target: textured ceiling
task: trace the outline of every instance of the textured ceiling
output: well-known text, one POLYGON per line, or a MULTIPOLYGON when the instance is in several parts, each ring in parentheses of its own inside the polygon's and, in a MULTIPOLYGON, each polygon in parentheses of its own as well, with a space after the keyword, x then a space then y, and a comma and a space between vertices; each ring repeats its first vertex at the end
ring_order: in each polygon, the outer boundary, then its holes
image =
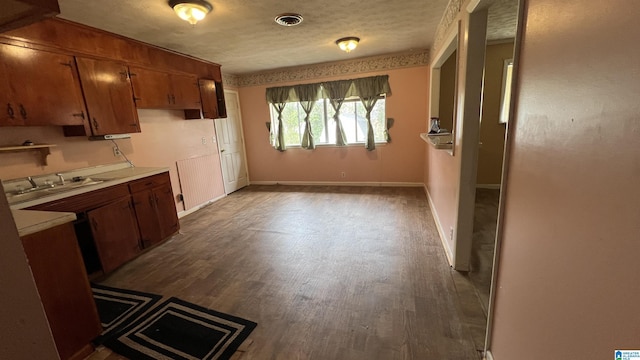
MULTIPOLYGON (((215 10, 194 27, 178 18, 164 0, 59 0, 61 11, 60 17, 169 49, 221 64, 224 72, 232 74, 243 74, 278 68, 335 61, 428 48, 432 46, 434 34, 449 0, 340 0, 289 1, 275 0, 210 0, 215 10), (287 12, 301 13, 305 20, 296 27, 283 27, 273 22, 276 15, 287 12), (350 54, 342 52, 335 44, 335 40, 346 36, 356 36, 361 38, 360 46, 350 54)), ((507 16, 500 15, 503 23, 507 16)))
POLYGON ((515 38, 517 27, 518 0, 496 0, 489 9, 488 11, 487 40, 502 40, 515 38))

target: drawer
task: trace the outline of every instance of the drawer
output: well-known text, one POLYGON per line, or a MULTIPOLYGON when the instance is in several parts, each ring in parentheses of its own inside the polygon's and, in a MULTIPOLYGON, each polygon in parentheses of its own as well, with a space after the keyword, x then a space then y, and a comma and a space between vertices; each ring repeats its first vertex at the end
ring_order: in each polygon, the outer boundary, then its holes
POLYGON ((38 205, 28 208, 30 210, 55 211, 62 211, 79 213, 94 209, 111 202, 120 198, 129 196, 129 190, 126 183, 92 191, 82 194, 69 197, 38 205))
POLYGON ((129 188, 132 194, 133 193, 150 189, 165 184, 170 183, 170 177, 168 172, 160 174, 151 176, 135 181, 129 182, 129 188))

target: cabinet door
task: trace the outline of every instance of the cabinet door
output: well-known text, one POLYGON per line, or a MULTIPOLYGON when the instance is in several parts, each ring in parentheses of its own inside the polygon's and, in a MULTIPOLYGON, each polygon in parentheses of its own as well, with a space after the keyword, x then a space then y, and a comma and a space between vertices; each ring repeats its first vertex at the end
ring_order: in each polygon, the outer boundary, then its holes
POLYGON ((172 74, 170 75, 172 91, 171 95, 172 103, 172 107, 178 109, 199 109, 201 108, 199 87, 197 77, 195 76, 172 74))
POLYGON ((112 61, 76 58, 85 101, 88 111, 89 121, 93 135, 118 134, 140 132, 139 121, 133 98, 133 92, 127 66, 112 61))
MULTIPOLYGON (((4 61, 0 61, 0 126, 14 126, 25 125, 24 119, 18 114, 18 110, 13 102, 13 95, 9 83, 9 71, 4 61)), ((2 53, 2 58, 4 58, 4 53, 2 53)), ((0 51, 3 49, 1 46, 0 51)))
POLYGON ((15 116, 24 120, 25 124, 34 126, 49 125, 83 125, 85 110, 79 83, 77 76, 77 71, 73 57, 66 55, 8 45, 0 44, 0 52, 9 86, 12 90, 10 103, 13 107, 15 116))
POLYGON ((177 215, 174 198, 171 186, 171 184, 167 184, 153 190, 159 222, 161 227, 161 238, 164 239, 176 233, 179 229, 179 221, 177 215))
POLYGON ((203 115, 204 118, 209 119, 213 119, 218 118, 217 93, 216 95, 216 83, 214 80, 206 79, 198 79, 199 84, 203 115))
POLYGON ((132 204, 129 196, 109 204, 88 212, 88 216, 91 226, 94 239, 102 265, 103 271, 108 273, 127 261, 133 258, 140 252, 139 233, 132 204))
POLYGON ((139 68, 131 68, 131 79, 137 108, 148 108, 165 109, 172 108, 173 104, 171 94, 171 82, 169 74, 161 72, 139 68))
POLYGON ((84 350, 91 350, 90 342, 103 331, 92 295, 72 223, 68 223, 43 231, 22 237, 22 242, 55 342, 59 354, 61 359, 68 359, 84 350))
POLYGON ((163 239, 163 236, 160 222, 157 214, 155 197, 151 190, 146 190, 132 194, 135 209, 136 217, 140 231, 142 243, 145 248, 159 242, 163 239))

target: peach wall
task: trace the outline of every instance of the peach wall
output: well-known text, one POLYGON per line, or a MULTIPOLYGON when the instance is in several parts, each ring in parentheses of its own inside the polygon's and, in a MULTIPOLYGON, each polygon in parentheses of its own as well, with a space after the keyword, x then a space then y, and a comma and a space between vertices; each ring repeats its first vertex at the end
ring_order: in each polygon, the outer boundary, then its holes
POLYGON ((0 241, 0 304, 0 359, 59 359, 55 345, 37 289, 12 216, 1 183, 0 186, 0 227, 2 234, 0 241))
MULTIPOLYGON (((169 167, 174 194, 180 193, 179 181, 177 172, 176 161, 197 156, 218 153, 213 120, 208 119, 196 120, 184 120, 182 111, 160 110, 138 110, 142 133, 131 134, 131 139, 122 139, 116 140, 121 149, 137 167, 169 167), (207 142, 202 145, 202 138, 207 142)), ((52 143, 57 145, 48 158, 48 166, 41 166, 33 152, 9 153, 0 153, 0 179, 7 179, 51 173, 123 161, 124 160, 113 156, 113 143, 109 141, 88 141, 86 137, 64 137, 60 127, 2 127, 0 131, 0 146, 19 144, 28 139, 38 143, 52 143)), ((219 174, 216 184, 216 193, 222 196, 224 192, 219 160, 216 155, 217 162, 214 166, 219 174)), ((178 211, 184 210, 182 203, 175 201, 178 211)))
MULTIPOLYGON (((430 200, 431 205, 449 260, 456 270, 465 271, 469 269, 469 261, 471 254, 471 243, 473 232, 473 221, 476 184, 477 152, 481 103, 481 90, 485 50, 486 10, 471 14, 465 11, 460 12, 451 23, 444 39, 456 40, 458 59, 455 115, 454 122, 454 142, 452 150, 440 150, 428 145, 426 165, 428 169, 424 180, 430 200)), ((435 56, 432 64, 436 64, 450 43, 445 43, 435 56)))
MULTIPOLYGON (((425 120, 427 116, 428 78, 428 66, 409 68, 359 74, 340 78, 353 78, 388 74, 393 95, 386 99, 386 116, 396 119, 390 133, 393 142, 383 145, 378 145, 375 151, 367 152, 363 145, 342 147, 320 146, 312 151, 296 148, 290 148, 284 152, 278 152, 269 145, 269 133, 265 125, 270 119, 269 109, 265 99, 265 88, 274 86, 289 85, 294 83, 273 84, 240 88, 239 92, 245 137, 249 173, 252 182, 261 181, 269 182, 288 181, 317 182, 361 182, 384 183, 422 183, 424 158, 423 143, 419 136, 419 132, 424 132, 425 120), (343 171, 347 174, 344 179, 339 175, 343 171)), ((321 79, 336 81, 339 77, 321 79)))
POLYGON ((526 17, 516 95, 515 123, 510 125, 512 144, 505 188, 503 234, 494 311, 491 351, 495 360, 518 359, 613 359, 615 349, 640 349, 640 284, 638 280, 640 245, 640 105, 640 49, 636 46, 640 33, 635 0, 614 0, 603 2, 528 0, 524 9, 526 17))
POLYGON ((502 88, 504 60, 513 58, 513 42, 498 44, 487 46, 485 62, 485 71, 483 91, 483 99, 482 116, 480 130, 480 140, 482 144, 479 148, 477 182, 479 184, 500 184, 502 171, 502 162, 504 149, 506 124, 499 124, 502 88))

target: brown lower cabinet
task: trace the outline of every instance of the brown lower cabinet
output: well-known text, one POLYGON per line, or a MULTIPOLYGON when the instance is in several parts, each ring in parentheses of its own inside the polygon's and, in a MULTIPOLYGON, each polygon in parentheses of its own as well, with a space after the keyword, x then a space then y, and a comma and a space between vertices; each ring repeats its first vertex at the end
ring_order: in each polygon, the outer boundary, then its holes
POLYGON ((68 223, 29 235, 25 235, 21 239, 52 333, 61 360, 74 359, 82 359, 94 350, 90 342, 101 333, 102 329, 92 294, 72 223, 68 223))
POLYGON ((98 252, 102 266, 103 271, 106 273, 111 272, 119 266, 137 256, 141 252, 141 247, 139 234, 132 202, 130 197, 126 197, 95 209, 88 212, 87 215, 92 232, 94 242, 98 252))
POLYGON ((134 202, 135 211, 143 245, 147 247, 159 242, 178 231, 179 227, 179 222, 176 214, 172 190, 168 173, 165 173, 130 183, 129 187, 131 191, 134 202))
POLYGON ((138 255, 142 250, 160 242, 178 231, 179 225, 171 187, 169 173, 165 172, 128 183, 120 184, 78 195, 30 207, 29 210, 60 211, 75 212, 79 220, 75 224, 75 229, 87 273, 97 275, 109 273, 138 255))

